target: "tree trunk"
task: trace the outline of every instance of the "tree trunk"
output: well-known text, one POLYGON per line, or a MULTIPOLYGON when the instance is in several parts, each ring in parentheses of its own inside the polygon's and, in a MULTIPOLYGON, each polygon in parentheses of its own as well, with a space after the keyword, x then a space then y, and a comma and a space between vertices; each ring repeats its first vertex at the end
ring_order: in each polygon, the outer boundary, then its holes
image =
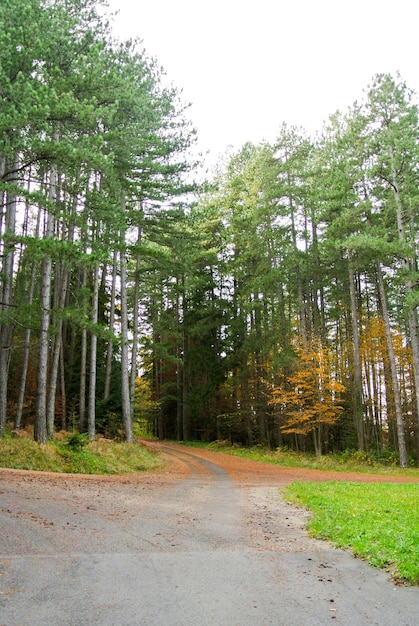
MULTIPOLYGON (((131 424, 134 418, 135 390, 136 383, 138 372, 137 360, 138 354, 139 332, 139 284, 140 278, 139 274, 140 266, 140 255, 138 251, 136 255, 136 263, 134 279, 133 315, 132 344, 131 364, 130 385, 130 402, 131 424)), ((142 229, 140 225, 137 234, 137 240, 136 244, 139 249, 141 243, 142 229)))
MULTIPOLYGON (((3 221, 5 213, 4 212, 4 203, 5 193, 6 193, 4 189, 0 189, 0 208, 1 206, 0 215, 0 233, 4 232, 3 231, 3 221)), ((0 156, 0 182, 4 182, 5 178, 6 162, 6 156, 0 156)), ((2 243, 0 240, 0 256, 2 256, 2 243)), ((1 286, 0 291, 1 293, 1 286)))
POLYGON ((65 305, 67 293, 67 286, 69 277, 67 271, 62 267, 56 270, 56 283, 57 281, 55 292, 57 294, 55 303, 59 313, 59 316, 55 326, 54 347, 53 345, 49 382, 47 408, 47 434, 49 438, 53 438, 54 433, 55 410, 57 383, 58 379, 60 355, 63 350, 62 337, 63 321, 60 313, 65 305))
POLYGON ((320 458, 322 453, 321 444, 321 426, 317 426, 319 427, 314 428, 312 432, 313 437, 313 441, 315 452, 316 458, 320 458))
MULTIPOLYGON (((115 249, 113 254, 112 271, 111 296, 110 303, 109 329, 113 333, 115 330, 115 318, 116 296, 117 266, 117 250, 115 249)), ((113 354, 113 340, 111 337, 108 341, 107 350, 105 375, 104 396, 104 400, 107 401, 110 396, 110 390, 112 370, 113 354)))
MULTIPOLYGON (((182 384, 184 364, 182 356, 183 350, 185 343, 185 330, 184 326, 182 327, 180 320, 180 298, 179 289, 176 289, 176 317, 177 323, 181 329, 179 335, 179 339, 176 340, 176 409, 176 440, 182 440, 182 408, 183 404, 182 393, 182 384)), ((182 276, 182 285, 184 288, 184 276, 182 276)))
MULTIPOLYGON (((305 344, 308 340, 307 315, 304 299, 300 265, 298 259, 295 266, 295 271, 297 290, 298 311, 299 321, 299 328, 302 339, 305 344)), ((294 253, 297 260, 299 253, 298 249, 296 229, 295 225, 294 206, 292 198, 289 196, 289 203, 291 222, 291 229, 294 253)))
MULTIPOLYGON (((416 306, 408 305, 408 322, 413 361, 413 370, 414 374, 417 423, 416 427, 417 441, 417 457, 419 465, 419 342, 417 312, 416 306)), ((392 189, 396 207, 397 228, 399 241, 404 244, 406 241, 405 228, 403 218, 403 208, 398 186, 397 177, 394 161, 394 151, 393 147, 390 151, 392 184, 392 189)), ((415 292, 415 286, 410 275, 413 270, 416 274, 417 266, 416 258, 402 260, 406 273, 406 289, 408 294, 415 292)), ((410 210, 410 227, 413 239, 415 232, 415 228, 411 208, 410 210)))
MULTIPOLYGON (((87 330, 84 323, 81 330, 80 365, 79 399, 79 428, 80 432, 84 432, 86 425, 86 399, 87 377, 87 330)), ((85 316, 86 313, 86 299, 85 292, 87 284, 87 272, 85 266, 82 270, 82 288, 83 298, 82 311, 85 316)))
POLYGON ((395 408, 400 464, 401 468, 406 468, 408 464, 405 440, 403 417, 401 403, 400 389, 398 380, 395 355, 393 345, 386 297, 383 277, 380 263, 377 262, 376 267, 381 305, 385 327, 388 353, 389 357, 395 408))
POLYGON ((128 443, 131 443, 133 439, 131 415, 131 410, 129 382, 129 374, 128 335, 128 323, 127 300, 127 292, 126 285, 127 277, 125 252, 123 243, 120 253, 121 291, 121 374, 122 396, 122 416, 124 428, 125 438, 128 443))
POLYGON ((188 368, 185 364, 185 355, 188 354, 189 346, 189 340, 187 330, 184 328, 183 337, 183 355, 184 355, 182 371, 182 435, 181 437, 183 441, 188 441, 190 428, 190 410, 189 387, 190 383, 189 378, 189 372, 188 368))
MULTIPOLYGON (((25 394, 27 374, 29 361, 30 349, 31 329, 29 326, 25 331, 23 354, 23 359, 21 377, 15 422, 15 431, 17 432, 21 429, 21 424, 25 394)), ((28 293, 28 304, 32 306, 35 287, 37 269, 37 265, 33 264, 32 268, 28 293)))
POLYGON ((61 343, 60 360, 60 368, 59 375, 60 379, 61 399, 61 409, 62 413, 61 420, 61 429, 66 431, 67 423, 67 410, 66 389, 65 376, 64 355, 65 357, 64 348, 64 342, 62 339, 61 343))
MULTIPOLYGON (((52 259, 48 250, 43 257, 41 269, 41 286, 40 307, 41 305, 38 362, 36 400, 34 437, 37 442, 43 444, 47 442, 47 400, 48 366, 49 342, 50 307, 52 272, 52 259)), ((52 165, 50 175, 48 200, 51 206, 55 206, 57 195, 57 188, 58 174, 56 165, 52 165)), ((46 210, 46 226, 44 240, 52 239, 54 234, 54 217, 50 210, 46 210)))
POLYGON ((93 328, 91 334, 90 357, 89 395, 88 396, 88 436, 91 441, 95 440, 96 430, 96 388, 97 366, 97 335, 94 328, 97 324, 98 320, 99 280, 99 268, 94 268, 93 277, 93 296, 91 320, 93 328))
POLYGON ((356 297, 355 280, 353 268, 352 252, 348 249, 348 262, 349 278, 352 328, 353 346, 353 387, 352 391, 354 418, 357 433, 358 445, 360 450, 365 450, 364 425, 363 407, 362 396, 362 367, 360 353, 360 345, 357 298, 356 297))
POLYGON ((255 392, 255 406, 257 414, 257 420, 259 432, 259 442, 263 445, 269 445, 269 436, 266 421, 267 410, 266 399, 266 390, 264 389, 263 382, 266 378, 265 366, 261 347, 263 342, 262 337, 263 336, 262 329, 261 313, 258 295, 256 293, 253 299, 254 311, 254 315, 252 319, 253 331, 255 335, 256 343, 254 352, 255 372, 256 373, 254 386, 255 392))
MULTIPOLYGON (((0 311, 2 315, 0 326, 0 437, 4 434, 6 425, 8 376, 11 349, 12 335, 11 311, 13 295, 13 282, 14 270, 15 244, 14 238, 16 225, 16 196, 14 192, 7 192, 4 197, 6 197, 4 234, 8 238, 4 241, 3 254, 3 260, 1 276, 2 278, 2 287, 0 291, 0 311)), ((12 170, 16 169, 17 165, 17 161, 13 161, 12 170)), ((3 212, 3 205, 0 210, 3 212)))

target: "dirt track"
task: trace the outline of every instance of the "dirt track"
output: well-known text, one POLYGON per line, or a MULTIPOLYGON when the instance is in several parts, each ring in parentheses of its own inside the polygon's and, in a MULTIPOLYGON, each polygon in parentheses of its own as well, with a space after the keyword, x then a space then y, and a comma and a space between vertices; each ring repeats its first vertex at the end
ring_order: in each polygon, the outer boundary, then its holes
POLYGON ((296 480, 375 480, 368 476, 269 466, 205 450, 186 450, 179 446, 166 444, 159 446, 169 462, 165 471, 128 477, 85 477, 0 470, 0 626, 76 625, 219 626, 272 624, 288 626, 332 623, 361 626, 367 624, 415 626, 419 610, 419 588, 396 588, 386 575, 320 541, 309 539, 303 528, 308 513, 283 501, 277 488, 296 480))

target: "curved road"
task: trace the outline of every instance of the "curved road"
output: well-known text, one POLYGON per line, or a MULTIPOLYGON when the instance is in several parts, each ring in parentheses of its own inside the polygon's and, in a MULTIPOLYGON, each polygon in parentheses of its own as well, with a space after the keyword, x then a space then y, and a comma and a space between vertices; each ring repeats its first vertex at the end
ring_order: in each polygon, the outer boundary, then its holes
POLYGON ((0 626, 256 626, 260 625, 293 626, 335 624, 346 625, 414 626, 419 623, 419 588, 395 587, 385 574, 343 552, 332 549, 327 543, 309 539, 303 529, 303 512, 282 501, 272 483, 241 486, 219 465, 211 461, 198 451, 186 451, 179 446, 164 444, 160 449, 180 470, 180 479, 175 481, 166 475, 143 476, 137 479, 104 480, 65 476, 57 477, 0 471, 0 626))

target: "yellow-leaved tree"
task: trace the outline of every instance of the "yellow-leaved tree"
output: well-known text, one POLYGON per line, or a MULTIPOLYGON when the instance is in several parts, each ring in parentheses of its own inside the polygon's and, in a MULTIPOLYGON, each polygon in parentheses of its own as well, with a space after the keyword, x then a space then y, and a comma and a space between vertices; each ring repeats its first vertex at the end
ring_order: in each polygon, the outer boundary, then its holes
POLYGON ((281 405, 281 411, 286 418, 280 429, 285 433, 293 433, 306 436, 312 434, 316 455, 322 455, 322 433, 324 425, 334 425, 338 419, 343 409, 340 399, 340 394, 345 391, 345 386, 336 380, 331 365, 331 355, 329 350, 321 345, 320 340, 315 339, 310 342, 301 342, 297 349, 298 359, 293 376, 287 377, 287 389, 279 387, 273 389, 271 403, 281 405))
POLYGON ((152 426, 153 418, 158 410, 158 403, 154 400, 150 382, 145 377, 141 376, 136 378, 135 385, 134 415, 135 421, 135 435, 140 436, 148 436, 153 430, 152 426))

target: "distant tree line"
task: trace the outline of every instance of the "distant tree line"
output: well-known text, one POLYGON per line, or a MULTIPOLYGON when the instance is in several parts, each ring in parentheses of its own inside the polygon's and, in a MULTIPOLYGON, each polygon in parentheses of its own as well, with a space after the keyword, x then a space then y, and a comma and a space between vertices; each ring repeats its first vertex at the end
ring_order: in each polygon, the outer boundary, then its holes
POLYGON ((418 107, 413 94, 399 76, 376 75, 361 101, 344 113, 334 113, 314 140, 298 129, 283 125, 275 142, 255 146, 247 143, 238 153, 227 156, 207 190, 186 216, 180 240, 172 239, 170 264, 164 267, 143 267, 145 283, 156 289, 144 311, 151 330, 145 353, 146 375, 155 399, 153 431, 161 437, 223 439, 248 445, 284 446, 318 453, 357 449, 383 457, 398 457, 403 467, 418 455, 418 425, 419 353, 417 329, 418 282, 417 263, 418 228, 419 150, 418 107))
POLYGON ((419 136, 418 103, 400 76, 375 75, 363 98, 344 113, 334 113, 313 140, 302 130, 283 124, 273 143, 249 144, 222 159, 213 178, 199 188, 191 183, 196 167, 190 149, 196 138, 178 91, 166 85, 161 69, 135 42, 115 42, 101 2, 89 0, 4 0, 0 7, 0 433, 33 425, 36 442, 45 443, 57 429, 76 429, 93 439, 97 433, 133 440, 133 423, 161 438, 220 440, 325 453, 353 448, 381 456, 396 455, 403 467, 419 456, 419 375, 417 246, 418 242, 419 136))

